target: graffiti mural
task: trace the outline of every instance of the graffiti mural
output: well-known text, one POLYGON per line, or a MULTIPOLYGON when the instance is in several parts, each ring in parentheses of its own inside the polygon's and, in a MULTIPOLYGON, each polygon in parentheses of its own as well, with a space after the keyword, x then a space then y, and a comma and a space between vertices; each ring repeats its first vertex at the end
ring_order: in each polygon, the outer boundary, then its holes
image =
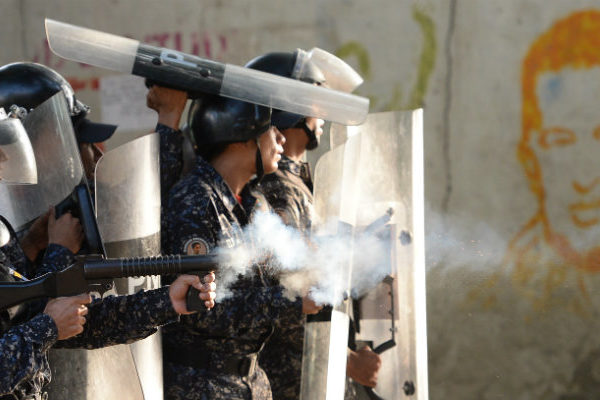
MULTIPOLYGON (((522 116, 520 137, 517 148, 517 157, 527 179, 529 188, 536 202, 536 211, 509 243, 502 270, 477 291, 479 295, 494 287, 501 275, 507 273, 514 288, 531 302, 534 311, 543 312, 555 307, 564 307, 582 316, 589 315, 591 304, 590 289, 586 279, 600 271, 600 157, 600 121, 595 100, 600 89, 600 10, 584 10, 573 13, 558 21, 532 43, 523 59, 521 73, 522 116), (563 296, 567 291, 577 295, 563 296)), ((487 293, 488 304, 493 304, 494 294, 487 293)))

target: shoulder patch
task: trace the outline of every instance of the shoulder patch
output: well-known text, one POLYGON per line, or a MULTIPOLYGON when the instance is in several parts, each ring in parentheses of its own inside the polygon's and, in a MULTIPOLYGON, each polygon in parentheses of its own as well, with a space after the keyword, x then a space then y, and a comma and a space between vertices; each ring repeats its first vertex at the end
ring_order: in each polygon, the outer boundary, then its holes
POLYGON ((200 238, 193 238, 189 240, 184 244, 183 253, 189 255, 204 255, 208 254, 209 247, 206 241, 200 238))

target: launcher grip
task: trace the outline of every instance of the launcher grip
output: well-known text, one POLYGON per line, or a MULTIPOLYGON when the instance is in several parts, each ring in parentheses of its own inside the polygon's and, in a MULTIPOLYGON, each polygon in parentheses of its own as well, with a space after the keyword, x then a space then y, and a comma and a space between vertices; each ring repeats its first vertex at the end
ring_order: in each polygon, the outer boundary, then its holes
POLYGON ((193 287, 189 287, 186 297, 186 307, 188 311, 200 311, 205 308, 204 301, 199 298, 200 291, 193 287))

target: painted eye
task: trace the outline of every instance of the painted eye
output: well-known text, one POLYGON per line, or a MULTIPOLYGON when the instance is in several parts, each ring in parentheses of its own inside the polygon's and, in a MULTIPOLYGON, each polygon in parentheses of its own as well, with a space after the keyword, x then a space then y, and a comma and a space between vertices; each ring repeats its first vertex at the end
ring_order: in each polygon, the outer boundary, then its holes
POLYGON ((552 128, 543 129, 540 133, 538 141, 540 147, 546 149, 554 147, 560 147, 570 145, 576 143, 576 136, 574 132, 566 128, 558 127, 550 127, 552 128))
POLYGON ((596 140, 600 140, 600 126, 597 126, 594 130, 593 135, 596 140))

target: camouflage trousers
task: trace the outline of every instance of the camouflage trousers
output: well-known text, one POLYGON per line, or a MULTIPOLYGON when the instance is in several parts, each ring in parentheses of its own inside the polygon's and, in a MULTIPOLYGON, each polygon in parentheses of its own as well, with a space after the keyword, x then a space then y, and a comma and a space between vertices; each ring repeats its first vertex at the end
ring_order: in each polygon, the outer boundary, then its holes
POLYGON ((165 362, 164 369, 165 400, 272 400, 270 385, 265 373, 258 365, 253 375, 245 377, 238 375, 221 373, 205 370, 196 369, 192 367, 165 362))

